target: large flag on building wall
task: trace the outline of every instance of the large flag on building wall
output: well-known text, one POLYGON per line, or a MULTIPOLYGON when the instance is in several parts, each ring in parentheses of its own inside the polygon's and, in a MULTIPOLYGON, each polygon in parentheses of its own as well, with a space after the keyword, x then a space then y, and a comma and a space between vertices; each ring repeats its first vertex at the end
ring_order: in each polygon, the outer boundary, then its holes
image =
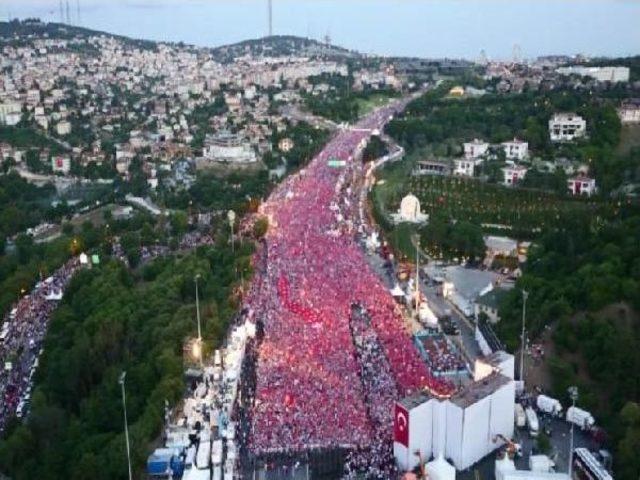
POLYGON ((403 406, 398 403, 395 404, 394 429, 394 441, 400 443, 406 447, 408 447, 409 433, 408 412, 403 406))

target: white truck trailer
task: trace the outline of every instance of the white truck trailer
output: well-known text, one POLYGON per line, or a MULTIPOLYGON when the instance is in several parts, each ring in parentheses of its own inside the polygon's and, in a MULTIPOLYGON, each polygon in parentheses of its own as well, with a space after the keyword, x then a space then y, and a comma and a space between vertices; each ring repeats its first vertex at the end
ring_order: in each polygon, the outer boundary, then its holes
POLYGON ((560 416, 562 413, 562 406, 560 402, 556 399, 545 395, 538 395, 536 401, 537 408, 542 412, 549 415, 556 416, 560 416))
POLYGON ((539 432, 539 421, 536 413, 531 407, 527 407, 525 410, 526 419, 529 430, 531 437, 537 437, 539 432))
POLYGON ((567 422, 572 423, 577 426, 584 430, 589 430, 595 426, 595 421, 591 413, 585 410, 573 406, 568 408, 566 414, 566 418, 567 422))

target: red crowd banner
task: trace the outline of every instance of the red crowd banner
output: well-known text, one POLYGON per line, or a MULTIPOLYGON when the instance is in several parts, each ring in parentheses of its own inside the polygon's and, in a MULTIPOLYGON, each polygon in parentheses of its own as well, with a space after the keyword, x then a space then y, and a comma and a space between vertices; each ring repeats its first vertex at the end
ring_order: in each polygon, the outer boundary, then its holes
POLYGON ((394 441, 400 443, 406 447, 408 447, 409 439, 409 422, 408 424, 409 417, 408 412, 403 406, 398 403, 395 404, 394 427, 394 441))

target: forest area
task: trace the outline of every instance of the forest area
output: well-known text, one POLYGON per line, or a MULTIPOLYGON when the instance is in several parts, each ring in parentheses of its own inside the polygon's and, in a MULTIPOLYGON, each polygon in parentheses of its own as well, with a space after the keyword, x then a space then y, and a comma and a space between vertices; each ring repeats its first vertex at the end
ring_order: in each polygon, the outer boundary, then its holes
POLYGON ((183 375, 183 342, 196 333, 195 316, 194 275, 201 274, 199 283, 205 345, 218 346, 236 309, 235 287, 239 270, 250 274, 251 245, 246 243, 234 253, 226 246, 203 247, 182 257, 172 256, 155 260, 136 271, 129 271, 118 261, 109 261, 96 268, 80 272, 73 280, 51 323, 37 375, 29 423, 11 425, 0 445, 0 462, 13 479, 118 479, 127 477, 121 397, 118 377, 123 370, 127 372, 127 405, 133 462, 137 476, 143 467, 150 445, 160 433, 163 422, 165 399, 173 406, 182 396, 185 387, 183 375))

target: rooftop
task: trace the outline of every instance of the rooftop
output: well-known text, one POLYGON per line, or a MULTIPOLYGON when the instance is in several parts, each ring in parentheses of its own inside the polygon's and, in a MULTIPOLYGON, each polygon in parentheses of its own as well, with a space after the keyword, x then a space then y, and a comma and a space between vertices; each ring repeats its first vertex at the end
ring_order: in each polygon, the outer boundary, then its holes
POLYGON ((498 373, 494 373, 477 382, 470 383, 467 387, 461 390, 449 400, 454 404, 462 408, 466 408, 470 406, 493 393, 503 386, 508 384, 512 380, 507 377, 498 373))
POLYGON ((401 399, 399 403, 409 411, 414 408, 418 406, 432 398, 434 398, 425 393, 421 392, 417 392, 412 394, 401 399))
POLYGON ((500 300, 501 300, 506 292, 507 291, 500 288, 494 288, 488 292, 478 297, 476 301, 477 303, 494 309, 498 308, 500 300))
POLYGON ((496 273, 489 271, 467 268, 459 266, 451 266, 445 268, 445 278, 454 284, 456 291, 467 298, 473 298, 476 296, 490 284, 494 283, 500 276, 496 273))

